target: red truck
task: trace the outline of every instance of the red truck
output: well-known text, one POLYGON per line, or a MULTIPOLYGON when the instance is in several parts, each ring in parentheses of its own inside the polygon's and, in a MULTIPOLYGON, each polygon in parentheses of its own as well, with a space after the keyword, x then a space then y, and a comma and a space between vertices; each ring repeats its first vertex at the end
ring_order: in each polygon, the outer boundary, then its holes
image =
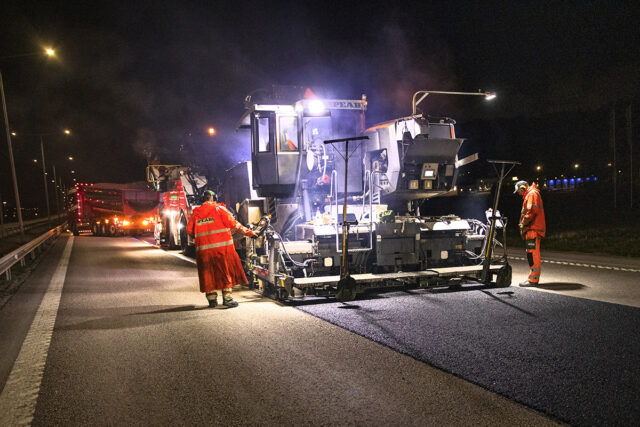
POLYGON ((135 235, 153 231, 158 216, 159 194, 155 191, 148 188, 145 182, 137 182, 128 184, 100 183, 91 184, 87 183, 79 183, 68 192, 69 214, 68 220, 69 228, 76 236, 83 232, 90 232, 94 235, 101 236, 135 235))

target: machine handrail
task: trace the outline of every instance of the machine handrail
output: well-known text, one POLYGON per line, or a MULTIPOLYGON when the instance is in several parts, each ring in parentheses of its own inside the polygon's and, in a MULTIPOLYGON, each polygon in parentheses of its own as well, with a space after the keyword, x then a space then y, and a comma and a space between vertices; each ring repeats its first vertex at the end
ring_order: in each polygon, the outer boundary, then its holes
MULTIPOLYGON (((334 185, 335 182, 335 219, 334 223, 336 251, 338 253, 342 253, 342 249, 339 248, 339 242, 338 211, 338 198, 337 196, 338 192, 337 171, 333 169, 331 177, 331 193, 333 193, 334 185), (335 173, 336 179, 332 179, 335 173)), ((368 229, 369 227, 369 243, 368 247, 362 248, 353 248, 349 249, 349 252, 365 252, 373 249, 373 212, 372 193, 371 189, 372 181, 371 174, 369 174, 369 184, 370 188, 369 195, 369 204, 370 212, 368 229)), ((366 187, 363 194, 363 202, 366 195, 366 187)), ((346 217, 342 219, 346 222, 346 217)), ((346 198, 346 190, 344 196, 346 198)))

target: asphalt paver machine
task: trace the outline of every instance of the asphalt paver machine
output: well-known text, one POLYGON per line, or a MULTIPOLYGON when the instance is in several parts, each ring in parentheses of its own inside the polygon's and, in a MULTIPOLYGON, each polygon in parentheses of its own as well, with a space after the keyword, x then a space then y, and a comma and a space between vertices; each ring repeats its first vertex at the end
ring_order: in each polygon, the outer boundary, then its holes
POLYGON ((251 161, 238 164, 228 172, 223 188, 225 201, 244 224, 260 222, 261 239, 238 242, 237 248, 255 287, 267 294, 283 299, 315 295, 335 295, 341 300, 349 300, 368 288, 399 286, 459 286, 467 282, 509 287, 512 271, 505 254, 495 258, 493 249, 504 241, 506 222, 497 209, 497 201, 487 212, 487 220, 465 219, 454 214, 433 216, 420 211, 425 200, 455 192, 459 169, 479 156, 474 155, 458 160, 458 153, 464 141, 456 136, 454 119, 416 114, 364 128, 367 99, 323 99, 301 90, 298 97, 279 94, 275 91, 265 96, 249 96, 245 101, 246 111, 236 126, 240 131, 247 130, 251 141, 251 161), (350 280, 343 280, 345 262, 350 280))

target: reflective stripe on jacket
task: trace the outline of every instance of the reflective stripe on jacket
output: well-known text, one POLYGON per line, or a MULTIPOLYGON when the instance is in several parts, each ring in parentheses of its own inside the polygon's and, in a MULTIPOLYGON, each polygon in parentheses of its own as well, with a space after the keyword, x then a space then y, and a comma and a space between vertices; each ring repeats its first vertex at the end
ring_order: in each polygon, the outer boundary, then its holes
POLYGON ((212 202, 205 202, 202 206, 195 208, 187 226, 187 233, 195 237, 195 243, 197 251, 215 248, 233 244, 232 233, 240 233, 246 236, 251 236, 252 232, 248 229, 242 226, 223 205, 212 202))
POLYGON ((521 213, 520 222, 523 226, 522 228, 523 232, 534 231, 543 238, 546 233, 546 226, 544 210, 540 191, 534 182, 532 183, 525 192, 523 196, 523 203, 521 213))

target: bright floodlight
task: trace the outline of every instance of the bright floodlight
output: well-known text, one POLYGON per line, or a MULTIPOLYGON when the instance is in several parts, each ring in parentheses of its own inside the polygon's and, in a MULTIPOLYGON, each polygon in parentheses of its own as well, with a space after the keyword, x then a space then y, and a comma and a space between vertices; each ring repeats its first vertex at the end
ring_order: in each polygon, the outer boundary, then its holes
POLYGON ((70 157, 69 155, 68 160, 72 161, 74 159, 71 155, 70 157))
POLYGON ((209 135, 214 136, 216 132, 215 128, 211 127, 209 127, 208 130, 209 135))
POLYGON ((316 99, 309 101, 308 107, 310 115, 319 115, 325 112, 325 107, 324 103, 320 100, 316 99))
POLYGON ((485 94, 485 100, 492 100, 496 98, 496 96, 495 92, 490 92, 485 94))
POLYGON ((70 135, 71 133, 72 132, 68 129, 65 129, 64 132, 66 135, 70 135))
POLYGON ((54 56, 55 54, 55 50, 51 48, 46 48, 45 51, 46 55, 50 56, 54 56))

